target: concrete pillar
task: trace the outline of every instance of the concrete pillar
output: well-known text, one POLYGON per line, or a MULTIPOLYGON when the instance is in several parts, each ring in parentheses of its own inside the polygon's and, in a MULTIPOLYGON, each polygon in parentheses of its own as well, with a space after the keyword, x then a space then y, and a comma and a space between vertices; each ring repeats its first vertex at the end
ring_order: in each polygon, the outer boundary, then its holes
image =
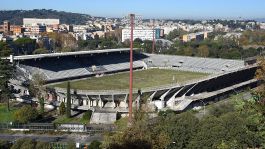
POLYGON ((133 106, 138 108, 136 109, 139 109, 140 105, 140 96, 137 96, 136 100, 133 102, 133 106))
POLYGON ((128 108, 130 106, 127 104, 130 104, 126 101, 128 101, 128 94, 126 94, 124 99, 125 100, 120 103, 120 107, 128 108))
POLYGON ((173 107, 175 103, 175 96, 186 87, 183 87, 177 91, 174 95, 170 97, 171 98, 167 101, 166 106, 173 107))
POLYGON ((86 95, 87 99, 85 100, 86 104, 86 107, 87 105, 90 109, 90 99, 88 95, 86 95))
POLYGON ((58 94, 57 96, 57 101, 60 102, 61 102, 60 96, 58 94))
POLYGON ((148 99, 150 101, 152 101, 154 97, 157 92, 156 90, 148 99))
POLYGON ((99 94, 99 99, 97 103, 98 103, 97 106, 101 108, 103 108, 104 104, 102 99, 100 95, 99 94))
POLYGON ((91 99, 90 98, 89 103, 90 107, 93 107, 93 100, 91 99))
POLYGON ((167 91, 162 95, 161 95, 160 99, 162 100, 160 101, 164 101, 164 99, 166 96, 172 89, 170 89, 167 91))
POLYGON ((112 108, 116 108, 116 105, 114 101, 114 95, 112 95, 112 100, 114 107, 112 108))
POLYGON ((101 98, 100 100, 99 98, 98 105, 100 108, 103 108, 104 104, 101 98))
POLYGON ((92 101, 93 107, 97 106, 97 100, 94 100, 92 101))

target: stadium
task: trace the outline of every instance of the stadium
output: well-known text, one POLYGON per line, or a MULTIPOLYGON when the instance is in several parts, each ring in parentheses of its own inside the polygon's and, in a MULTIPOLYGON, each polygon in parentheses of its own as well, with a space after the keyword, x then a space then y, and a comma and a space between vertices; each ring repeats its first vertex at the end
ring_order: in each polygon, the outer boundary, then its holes
MULTIPOLYGON (((55 106, 59 106, 61 102, 66 102, 66 81, 71 81, 71 90, 72 108, 79 110, 94 110, 91 122, 99 122, 106 123, 115 121, 117 112, 125 114, 128 112, 129 74, 129 49, 107 49, 105 50, 81 51, 73 52, 45 54, 18 56, 10 56, 10 61, 15 64, 17 76, 16 80, 19 80, 22 92, 21 95, 29 91, 21 84, 31 79, 34 74, 41 74, 46 80, 49 91, 47 100, 55 106)), ((205 58, 182 56, 175 56, 143 53, 138 49, 134 49, 134 64, 133 62, 134 75, 133 106, 137 108, 143 100, 152 111, 163 110, 170 109, 179 112, 205 105, 210 102, 215 102, 220 100, 232 93, 242 89, 255 87, 257 83, 255 76, 257 65, 241 60, 233 60, 214 58, 205 58)))

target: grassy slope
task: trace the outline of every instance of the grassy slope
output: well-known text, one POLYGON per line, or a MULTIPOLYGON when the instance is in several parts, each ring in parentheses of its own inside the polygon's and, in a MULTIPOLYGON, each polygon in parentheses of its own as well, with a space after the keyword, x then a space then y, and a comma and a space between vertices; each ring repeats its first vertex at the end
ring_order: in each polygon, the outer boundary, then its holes
POLYGON ((7 108, 5 104, 0 104, 0 122, 9 122, 14 121, 15 117, 14 119, 14 114, 16 110, 17 109, 11 108, 11 109, 10 113, 9 111, 8 113, 7 108))
MULTIPOLYGON (((191 80, 200 78, 209 75, 207 74, 201 73, 187 72, 171 70, 159 69, 148 69, 150 70, 139 71, 135 71, 134 74, 134 88, 142 88, 165 85, 178 82, 179 83, 180 83, 191 80), (173 81, 173 76, 175 76, 175 81, 173 81)), ((75 89, 92 90, 108 90, 123 89, 127 89, 129 86, 129 73, 127 72, 125 73, 121 73, 113 75, 106 76, 98 78, 91 78, 84 80, 75 81, 71 82, 71 88, 75 89)), ((64 83, 53 85, 56 87, 66 88, 66 82, 62 82, 64 83)))

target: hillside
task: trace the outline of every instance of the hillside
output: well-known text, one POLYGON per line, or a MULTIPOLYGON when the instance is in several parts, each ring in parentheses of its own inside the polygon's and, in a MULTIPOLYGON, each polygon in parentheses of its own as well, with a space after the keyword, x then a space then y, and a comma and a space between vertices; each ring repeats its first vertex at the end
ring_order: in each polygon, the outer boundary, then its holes
POLYGON ((92 17, 90 15, 75 13, 66 12, 62 11, 58 11, 49 9, 50 10, 44 9, 35 9, 33 10, 0 10, 0 23, 1 25, 4 20, 8 20, 12 23, 10 24, 22 25, 23 23, 23 18, 51 18, 60 19, 60 23, 62 24, 66 23, 67 24, 85 24, 87 20, 88 20, 92 17))

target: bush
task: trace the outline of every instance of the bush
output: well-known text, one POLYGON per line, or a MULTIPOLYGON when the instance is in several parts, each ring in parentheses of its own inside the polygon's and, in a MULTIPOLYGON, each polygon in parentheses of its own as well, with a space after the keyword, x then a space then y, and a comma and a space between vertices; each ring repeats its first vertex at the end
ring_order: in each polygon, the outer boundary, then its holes
POLYGON ((122 118, 121 112, 120 114, 118 111, 117 115, 116 120, 118 120, 122 118))
POLYGON ((82 118, 85 120, 90 120, 90 119, 92 115, 92 111, 90 110, 89 110, 85 112, 82 118))
POLYGON ((31 139, 25 138, 17 140, 15 144, 10 148, 12 149, 35 149, 36 143, 36 142, 31 139))
POLYGON ((67 149, 76 149, 76 143, 73 141, 69 141, 67 145, 67 149))
POLYGON ((100 149, 100 146, 102 143, 96 140, 94 140, 94 142, 93 140, 89 146, 89 149, 100 149))
POLYGON ((63 101, 60 105, 59 109, 59 113, 60 115, 64 115, 66 113, 66 109, 65 104, 63 101))
POLYGON ((36 147, 36 149, 49 149, 49 143, 45 142, 37 142, 36 147))
POLYGON ((11 148, 11 145, 8 141, 4 140, 0 140, 0 148, 3 149, 7 149, 11 148))
POLYGON ((232 104, 228 103, 221 103, 220 105, 216 105, 212 107, 209 109, 209 113, 214 116, 218 117, 226 113, 235 111, 234 106, 232 104))
POLYGON ((20 123, 25 123, 33 121, 37 119, 39 115, 38 116, 38 111, 34 108, 30 106, 23 106, 22 108, 15 112, 15 120, 20 123))

